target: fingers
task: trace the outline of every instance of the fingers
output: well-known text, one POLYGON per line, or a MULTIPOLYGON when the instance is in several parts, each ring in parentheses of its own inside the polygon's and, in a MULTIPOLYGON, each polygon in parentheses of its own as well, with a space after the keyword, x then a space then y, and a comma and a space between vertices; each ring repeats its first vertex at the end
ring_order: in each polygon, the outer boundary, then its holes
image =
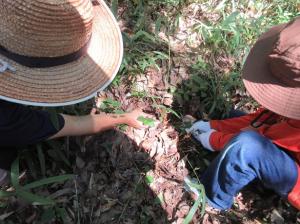
POLYGON ((97 109, 96 108, 92 108, 90 112, 90 115, 95 115, 97 113, 97 109))
POLYGON ((197 120, 197 119, 190 115, 185 115, 182 120, 183 123, 191 123, 192 124, 196 122, 197 120))
POLYGON ((147 126, 143 124, 142 123, 141 121, 139 125, 139 126, 134 127, 139 130, 145 129, 149 127, 150 126, 147 126))
POLYGON ((203 133, 207 132, 211 130, 210 123, 205 121, 200 120, 200 121, 195 122, 192 126, 191 128, 187 129, 187 132, 190 133, 197 133, 195 132, 203 133))
POLYGON ((155 117, 155 116, 150 114, 144 113, 142 109, 136 109, 129 113, 128 112, 128 117, 130 120, 129 122, 132 127, 139 129, 145 129, 151 127, 156 127, 158 122, 158 121, 155 117))
POLYGON ((204 133, 198 134, 193 134, 194 138, 200 143, 201 143, 204 148, 210 151, 214 151, 214 150, 211 145, 210 142, 210 137, 213 132, 215 132, 214 128, 209 131, 204 133))

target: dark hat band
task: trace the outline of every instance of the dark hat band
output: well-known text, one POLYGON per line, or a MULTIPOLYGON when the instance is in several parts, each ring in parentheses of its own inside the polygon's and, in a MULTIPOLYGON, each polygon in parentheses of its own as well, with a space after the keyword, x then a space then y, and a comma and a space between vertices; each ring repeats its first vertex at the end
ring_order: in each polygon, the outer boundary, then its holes
POLYGON ((81 48, 77 51, 73 53, 67 55, 56 57, 36 57, 26 56, 14 53, 8 50, 4 47, 0 45, 0 54, 1 54, 10 59, 24 66, 32 68, 44 68, 58 66, 70 63, 77 60, 78 59, 87 54, 87 51, 91 41, 91 37, 90 40, 81 48))

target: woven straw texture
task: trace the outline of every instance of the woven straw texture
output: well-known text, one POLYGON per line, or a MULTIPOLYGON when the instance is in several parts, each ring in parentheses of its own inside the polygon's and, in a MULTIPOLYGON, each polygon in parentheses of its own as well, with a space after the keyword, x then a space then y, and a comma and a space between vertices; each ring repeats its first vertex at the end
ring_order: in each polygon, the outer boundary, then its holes
POLYGON ((123 47, 121 34, 117 23, 109 9, 103 1, 99 1, 100 4, 93 6, 89 0, 8 0, 4 0, 0 7, 0 16, 5 19, 1 19, 0 26, 0 44, 12 52, 27 56, 42 57, 54 57, 66 55, 75 52, 83 46, 90 40, 90 43, 87 55, 83 56, 76 61, 64 65, 47 68, 29 68, 21 65, 1 55, 0 58, 13 66, 17 72, 6 71, 0 75, 0 98, 11 101, 28 105, 49 106, 60 106, 74 104, 88 99, 94 96, 98 91, 103 89, 112 81, 118 70, 122 61, 123 47))

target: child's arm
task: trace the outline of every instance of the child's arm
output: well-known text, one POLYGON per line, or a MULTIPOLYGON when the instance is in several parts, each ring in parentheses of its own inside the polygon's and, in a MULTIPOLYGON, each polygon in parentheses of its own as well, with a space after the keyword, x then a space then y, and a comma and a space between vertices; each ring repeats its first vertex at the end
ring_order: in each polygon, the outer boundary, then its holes
MULTIPOLYGON (((250 127, 251 122, 261 114, 264 109, 262 108, 257 111, 257 112, 238 117, 221 120, 212 120, 208 122, 200 121, 197 122, 189 129, 187 131, 192 133, 195 138, 204 146, 204 148, 208 149, 212 151, 218 151, 222 150, 229 141, 236 135, 242 131, 249 130, 253 130, 258 131, 264 128, 269 125, 263 125, 257 129, 250 127)), ((260 118, 264 119, 269 114, 265 114, 260 118)), ((276 116, 273 117, 276 118, 276 116)))
POLYGON ((92 114, 84 116, 73 116, 62 114, 65 121, 64 127, 56 134, 49 139, 51 139, 66 136, 75 136, 95 134, 102 131, 110 129, 118 125, 122 124, 126 124, 132 127, 140 129, 140 128, 144 128, 142 122, 138 121, 138 117, 143 116, 148 116, 140 110, 136 110, 130 113, 120 114, 92 114))

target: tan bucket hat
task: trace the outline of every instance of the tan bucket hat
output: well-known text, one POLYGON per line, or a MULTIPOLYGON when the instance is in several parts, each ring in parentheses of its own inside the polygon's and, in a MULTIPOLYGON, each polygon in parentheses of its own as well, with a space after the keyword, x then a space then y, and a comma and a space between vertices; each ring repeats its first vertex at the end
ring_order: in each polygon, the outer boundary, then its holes
POLYGON ((2 0, 0 8, 0 99, 23 104, 39 106, 60 106, 69 105, 81 102, 93 97, 96 93, 109 85, 117 73, 123 57, 123 45, 121 33, 116 20, 104 1, 98 0, 2 0))
POLYGON ((273 27, 259 38, 250 52, 244 65, 242 77, 246 88, 256 101, 266 108, 280 115, 290 118, 300 120, 300 16, 288 24, 284 24, 273 27))

